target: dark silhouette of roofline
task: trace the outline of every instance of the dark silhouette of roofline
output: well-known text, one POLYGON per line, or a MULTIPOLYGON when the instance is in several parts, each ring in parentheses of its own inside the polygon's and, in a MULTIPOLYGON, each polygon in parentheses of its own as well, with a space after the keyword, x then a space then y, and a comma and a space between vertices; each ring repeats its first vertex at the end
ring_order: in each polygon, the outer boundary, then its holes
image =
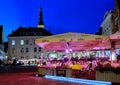
POLYGON ((8 35, 8 37, 12 37, 23 36, 48 36, 52 35, 50 31, 48 31, 45 29, 39 29, 36 27, 22 27, 20 26, 17 30, 12 32, 12 33, 8 35))

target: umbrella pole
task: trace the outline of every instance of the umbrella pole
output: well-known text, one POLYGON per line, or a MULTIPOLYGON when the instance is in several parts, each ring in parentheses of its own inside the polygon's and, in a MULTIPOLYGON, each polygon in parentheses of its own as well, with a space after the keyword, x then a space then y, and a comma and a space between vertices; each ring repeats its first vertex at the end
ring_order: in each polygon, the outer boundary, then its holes
POLYGON ((110 61, 112 62, 116 60, 115 47, 115 42, 113 41, 111 41, 111 45, 110 54, 110 61))
POLYGON ((66 54, 69 62, 71 59, 71 53, 68 53, 66 54))

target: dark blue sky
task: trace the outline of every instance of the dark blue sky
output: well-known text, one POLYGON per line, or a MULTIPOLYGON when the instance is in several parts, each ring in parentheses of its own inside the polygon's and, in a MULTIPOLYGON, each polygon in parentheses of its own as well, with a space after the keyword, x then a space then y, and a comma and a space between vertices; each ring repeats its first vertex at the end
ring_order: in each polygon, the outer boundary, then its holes
POLYGON ((7 41, 7 37, 12 31, 17 29, 19 26, 28 27, 37 27, 38 23, 38 18, 40 5, 42 5, 43 11, 43 16, 45 27, 46 29, 51 31, 54 34, 62 33, 67 32, 72 32, 91 33, 96 33, 98 30, 100 26, 103 19, 104 13, 108 10, 112 9, 113 11, 114 4, 114 0, 0 0, 0 25, 3 25, 4 27, 4 35, 5 41, 7 41))

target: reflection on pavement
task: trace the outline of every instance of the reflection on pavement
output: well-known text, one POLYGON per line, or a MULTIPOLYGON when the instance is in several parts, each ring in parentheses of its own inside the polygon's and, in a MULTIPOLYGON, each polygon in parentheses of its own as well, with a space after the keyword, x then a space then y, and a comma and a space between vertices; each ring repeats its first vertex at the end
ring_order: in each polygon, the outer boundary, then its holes
POLYGON ((3 73, 5 74, 0 73, 0 85, 89 85, 87 84, 82 84, 74 83, 59 81, 47 79, 40 77, 36 77, 35 74, 37 73, 33 72, 29 72, 27 73, 3 73))

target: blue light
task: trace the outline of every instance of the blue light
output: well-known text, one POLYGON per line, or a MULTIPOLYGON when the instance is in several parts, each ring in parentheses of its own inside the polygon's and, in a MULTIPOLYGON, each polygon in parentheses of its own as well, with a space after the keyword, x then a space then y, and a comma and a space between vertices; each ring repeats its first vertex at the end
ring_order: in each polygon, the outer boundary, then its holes
POLYGON ((56 76, 45 75, 45 78, 54 79, 55 80, 68 81, 69 82, 80 83, 92 85, 112 85, 112 83, 110 82, 100 81, 92 80, 88 80, 75 78, 66 77, 56 76))

